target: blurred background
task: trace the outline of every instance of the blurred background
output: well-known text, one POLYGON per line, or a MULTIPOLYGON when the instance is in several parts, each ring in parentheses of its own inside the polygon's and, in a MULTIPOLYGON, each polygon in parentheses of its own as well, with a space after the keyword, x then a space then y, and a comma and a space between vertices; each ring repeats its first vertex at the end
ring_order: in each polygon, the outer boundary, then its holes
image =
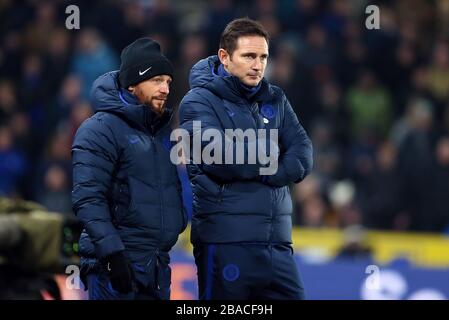
MULTIPOLYGON (((78 126, 95 112, 89 102, 90 85, 100 74, 120 68, 120 50, 140 36, 148 36, 161 43, 163 51, 175 66, 175 77, 168 103, 177 106, 187 90, 190 67, 200 59, 217 52, 220 34, 230 20, 244 16, 259 20, 271 34, 270 57, 265 78, 283 89, 313 142, 315 165, 312 174, 301 183, 291 188, 294 201, 294 244, 309 299, 449 299, 449 0, 366 1, 362 0, 218 0, 208 1, 196 0, 24 1, 0 0, 0 299, 85 298, 83 290, 69 290, 66 285, 66 266, 77 263, 77 243, 80 227, 71 210, 71 143, 78 126), (367 30, 365 8, 372 3, 380 8, 380 30, 367 30), (76 4, 80 10, 80 29, 66 30, 66 6, 76 4), (377 274, 369 265, 378 266, 380 285, 369 286, 377 274)), ((173 299, 192 299, 196 297, 196 272, 191 255, 188 230, 182 236, 173 254, 173 299)), ((191 215, 191 192, 184 174, 184 201, 191 215)))

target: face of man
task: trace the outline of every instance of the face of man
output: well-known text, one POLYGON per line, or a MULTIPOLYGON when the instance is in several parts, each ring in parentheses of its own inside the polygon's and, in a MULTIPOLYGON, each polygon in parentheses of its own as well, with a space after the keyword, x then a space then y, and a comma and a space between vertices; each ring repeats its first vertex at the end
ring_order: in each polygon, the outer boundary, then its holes
POLYGON ((148 79, 128 88, 130 92, 136 96, 139 102, 152 108, 156 113, 162 113, 164 109, 166 100, 168 96, 170 84, 172 80, 170 76, 166 75, 159 75, 148 79))
POLYGON ((218 53, 221 63, 223 64, 226 71, 235 76, 244 84, 248 86, 257 86, 263 77, 267 63, 268 55, 268 44, 264 37, 258 36, 243 36, 238 38, 234 52, 230 56, 227 51, 221 48, 218 53))

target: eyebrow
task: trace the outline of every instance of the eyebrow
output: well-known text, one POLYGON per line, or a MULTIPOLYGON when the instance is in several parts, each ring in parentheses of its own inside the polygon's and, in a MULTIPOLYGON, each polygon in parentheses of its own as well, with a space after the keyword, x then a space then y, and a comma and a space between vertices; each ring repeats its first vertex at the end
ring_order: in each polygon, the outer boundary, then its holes
MULTIPOLYGON (((245 56, 249 56, 256 57, 257 55, 257 53, 251 52, 243 52, 242 55, 245 56)), ((265 54, 265 53, 261 55, 261 57, 265 57, 265 58, 269 56, 269 54, 265 54)))
MULTIPOLYGON (((165 80, 165 78, 161 75, 157 75, 159 76, 155 76, 154 79, 156 79, 165 80)), ((167 80, 169 82, 173 81, 172 80, 172 79, 170 76, 167 80)))

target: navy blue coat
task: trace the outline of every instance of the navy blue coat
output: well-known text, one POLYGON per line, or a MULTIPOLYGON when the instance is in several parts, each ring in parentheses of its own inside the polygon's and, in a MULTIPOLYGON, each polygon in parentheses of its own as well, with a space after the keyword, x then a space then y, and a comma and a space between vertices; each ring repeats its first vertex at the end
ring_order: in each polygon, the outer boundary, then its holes
POLYGON ((276 174, 262 178, 259 174, 260 164, 187 164, 193 193, 193 212, 191 240, 194 244, 207 243, 225 243, 238 242, 291 243, 291 227, 292 202, 289 189, 289 184, 300 182, 312 169, 312 144, 282 90, 263 79, 258 93, 250 101, 243 93, 238 78, 231 76, 218 76, 216 71, 219 64, 218 56, 212 56, 198 62, 192 69, 190 75, 190 90, 182 100, 179 111, 181 127, 193 134, 193 121, 201 121, 202 132, 210 128, 219 129, 222 133, 226 129, 278 129, 280 150, 279 165, 276 174))
POLYGON ((85 228, 80 240, 80 253, 83 258, 100 258, 124 250, 133 263, 147 264, 157 252, 168 252, 176 242, 179 234, 185 229, 187 222, 182 202, 181 186, 178 178, 176 166, 171 163, 169 155, 172 112, 167 109, 161 120, 157 121, 149 107, 140 105, 128 91, 118 88, 118 72, 110 72, 98 78, 93 85, 92 94, 92 103, 96 111, 95 115, 85 121, 77 131, 72 147, 73 169, 73 189, 72 193, 73 209, 85 228))

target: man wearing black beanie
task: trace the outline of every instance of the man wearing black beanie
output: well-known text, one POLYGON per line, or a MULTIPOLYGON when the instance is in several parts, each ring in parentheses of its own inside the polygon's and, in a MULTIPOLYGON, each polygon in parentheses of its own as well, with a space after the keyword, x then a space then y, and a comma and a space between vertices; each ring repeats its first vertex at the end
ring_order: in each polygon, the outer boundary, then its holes
POLYGON ((150 106, 157 113, 162 113, 164 104, 169 92, 169 86, 173 77, 173 67, 169 61, 160 51, 160 44, 147 38, 141 38, 126 47, 121 54, 121 64, 119 74, 119 81, 121 86, 127 89, 138 98, 141 103, 150 106))
POLYGON ((177 241, 179 235, 186 227, 187 221, 181 195, 181 186, 175 165, 169 159, 172 109, 165 105, 173 75, 173 67, 166 57, 161 53, 159 43, 147 38, 140 38, 122 50, 120 70, 107 73, 97 79, 92 86, 91 102, 96 111, 95 115, 85 121, 77 131, 72 148, 73 170, 73 184, 72 199, 74 212, 83 224, 84 229, 79 241, 81 261, 81 276, 89 291, 89 299, 169 299, 171 278, 169 251, 177 241))

